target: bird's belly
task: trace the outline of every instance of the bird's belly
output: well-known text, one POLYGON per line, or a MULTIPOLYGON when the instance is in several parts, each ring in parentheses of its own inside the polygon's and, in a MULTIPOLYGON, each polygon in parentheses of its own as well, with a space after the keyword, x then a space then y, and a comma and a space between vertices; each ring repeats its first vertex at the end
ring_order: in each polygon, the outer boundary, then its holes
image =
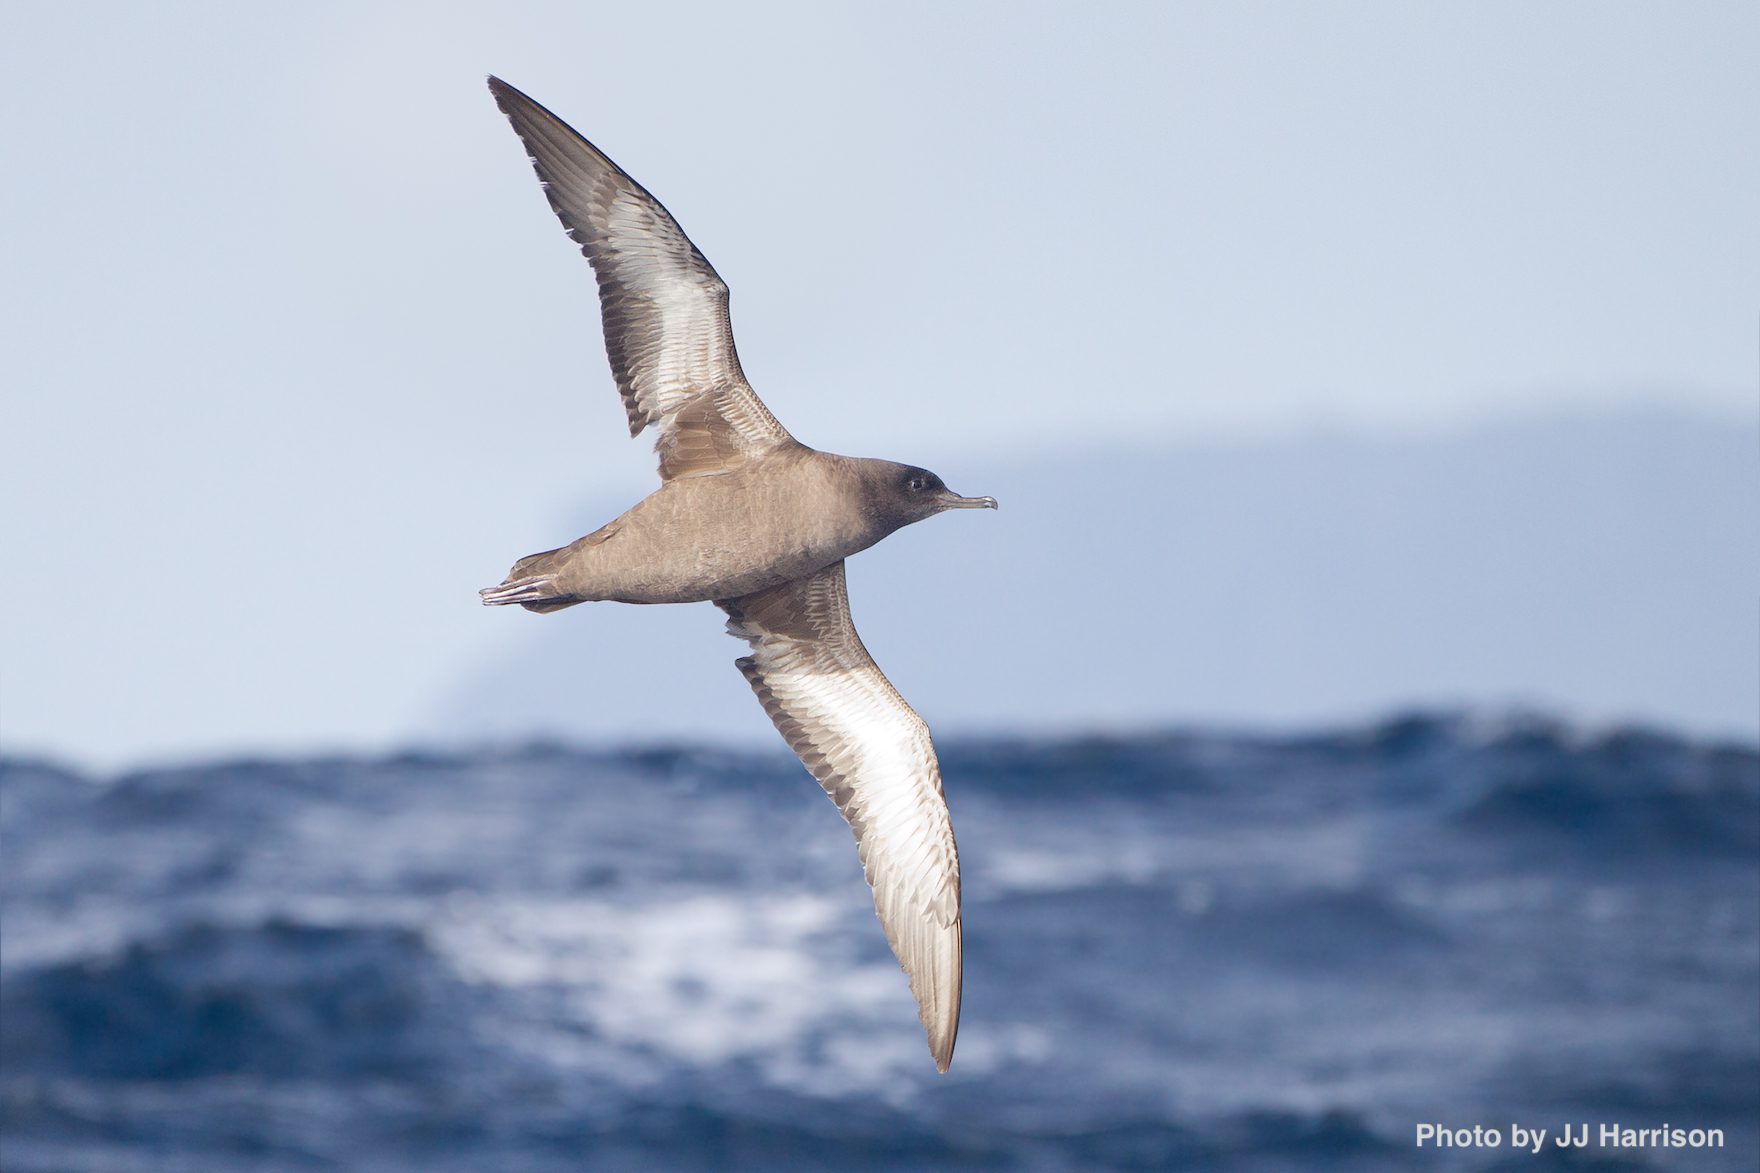
POLYGON ((711 510, 691 507, 696 503, 649 499, 612 524, 616 530, 604 541, 583 551, 568 589, 583 598, 634 603, 679 603, 734 598, 821 570, 854 550, 855 544, 835 526, 814 524, 812 517, 802 517, 798 525, 780 526, 749 509, 725 506, 711 510))
POLYGON ((812 573, 838 560, 842 555, 834 550, 805 548, 784 552, 760 552, 769 556, 755 558, 751 549, 704 546, 668 563, 634 568, 605 585, 611 592, 600 597, 631 603, 679 603, 734 598, 812 573))

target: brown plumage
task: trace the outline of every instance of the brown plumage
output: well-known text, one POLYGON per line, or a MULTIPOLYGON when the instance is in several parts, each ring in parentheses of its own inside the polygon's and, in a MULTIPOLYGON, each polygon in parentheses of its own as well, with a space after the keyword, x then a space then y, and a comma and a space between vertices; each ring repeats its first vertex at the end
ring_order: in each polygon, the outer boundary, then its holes
POLYGON ((485 603, 548 612, 599 599, 638 603, 715 602, 729 614, 728 631, 750 643, 752 653, 737 662, 778 730, 850 822, 887 939, 910 979, 937 1068, 946 1071, 957 1031, 961 984, 961 931, 958 859, 929 730, 877 668, 857 636, 849 611, 842 561, 903 526, 953 508, 995 508, 993 498, 962 498, 921 467, 820 452, 797 442, 775 419, 747 383, 734 347, 725 284, 660 203, 581 136, 521 92, 492 77, 489 89, 525 144, 552 208, 597 274, 607 352, 633 434, 656 427, 661 487, 617 519, 565 547, 521 558, 501 585, 481 591, 485 603))

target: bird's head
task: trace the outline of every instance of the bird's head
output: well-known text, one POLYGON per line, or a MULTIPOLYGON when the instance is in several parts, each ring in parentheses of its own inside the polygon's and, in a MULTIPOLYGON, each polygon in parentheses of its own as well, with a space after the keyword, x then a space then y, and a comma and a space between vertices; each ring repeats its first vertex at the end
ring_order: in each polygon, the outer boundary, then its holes
POLYGON ((950 490, 938 475, 920 467, 873 460, 866 470, 875 511, 898 528, 951 509, 998 508, 993 497, 963 497, 950 490))

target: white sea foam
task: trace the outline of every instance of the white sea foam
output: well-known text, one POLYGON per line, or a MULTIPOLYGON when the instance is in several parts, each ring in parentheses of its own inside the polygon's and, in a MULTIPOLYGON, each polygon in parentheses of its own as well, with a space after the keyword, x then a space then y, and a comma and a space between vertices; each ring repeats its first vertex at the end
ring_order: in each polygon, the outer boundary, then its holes
POLYGON ((1058 850, 1050 847, 1005 849, 988 858, 984 875, 990 894, 1008 893, 1029 894, 1075 891, 1111 884, 1137 885, 1153 880, 1165 863, 1149 844, 1138 844, 1109 850, 1098 846, 1088 850, 1058 850))
POLYGON ((14 971, 113 954, 126 947, 136 927, 132 919, 136 911, 125 903, 93 899, 80 902, 71 908, 46 908, 20 904, 7 911, 4 951, 0 949, 0 970, 14 971))
POLYGON ((774 1083, 823 1094, 844 1094, 855 1083, 883 1082, 896 1064, 926 1064, 907 983, 894 964, 856 960, 847 939, 843 903, 801 892, 737 896, 691 891, 639 900, 458 898, 428 928, 433 947, 468 981, 549 991, 587 1038, 567 1055, 550 1047, 548 1058, 609 1067, 638 1078, 654 1059, 697 1066, 749 1061, 774 1083), (895 1037, 910 1044, 896 1049, 888 1044, 895 1037))

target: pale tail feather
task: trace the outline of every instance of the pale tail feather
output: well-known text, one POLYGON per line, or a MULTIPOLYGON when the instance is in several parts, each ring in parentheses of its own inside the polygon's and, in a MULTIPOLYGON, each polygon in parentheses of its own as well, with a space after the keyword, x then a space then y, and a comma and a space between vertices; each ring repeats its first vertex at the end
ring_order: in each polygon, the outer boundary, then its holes
POLYGON ((492 606, 518 604, 531 611, 543 613, 562 609, 583 601, 562 591, 557 585, 551 572, 556 555, 565 552, 560 549, 532 555, 521 559, 515 564, 504 582, 494 587, 483 588, 479 593, 484 604, 492 606))

